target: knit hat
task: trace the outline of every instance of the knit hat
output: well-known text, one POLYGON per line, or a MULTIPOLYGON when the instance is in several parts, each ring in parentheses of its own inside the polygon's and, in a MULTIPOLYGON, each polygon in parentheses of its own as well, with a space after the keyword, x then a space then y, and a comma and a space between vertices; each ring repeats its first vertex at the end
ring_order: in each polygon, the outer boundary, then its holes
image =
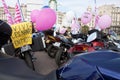
POLYGON ((10 25, 9 25, 5 22, 1 20, 0 21, 0 48, 5 44, 6 44, 8 40, 9 40, 12 33, 12 29, 11 29, 10 25))

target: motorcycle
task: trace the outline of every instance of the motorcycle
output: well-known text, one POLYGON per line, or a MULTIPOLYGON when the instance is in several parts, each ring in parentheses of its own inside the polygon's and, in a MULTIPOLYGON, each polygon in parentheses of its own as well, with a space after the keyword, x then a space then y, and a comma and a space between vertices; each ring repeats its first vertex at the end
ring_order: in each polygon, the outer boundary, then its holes
POLYGON ((31 68, 33 70, 35 70, 34 66, 33 61, 35 61, 36 58, 33 56, 35 54, 32 52, 43 50, 44 48, 44 44, 41 38, 42 36, 41 37, 40 33, 34 33, 32 39, 33 40, 31 45, 25 45, 21 47, 17 48, 14 48, 13 44, 14 43, 10 42, 9 43, 2 46, 1 51, 6 54, 16 57, 17 57, 24 60, 30 69, 31 68))
POLYGON ((48 56, 51 56, 49 57, 54 58, 56 54, 56 53, 59 48, 60 42, 59 44, 60 39, 58 37, 54 36, 53 37, 53 32, 55 31, 49 30, 45 31, 44 32, 45 36, 46 50, 47 54, 48 52, 48 56))
POLYGON ((24 60, 25 60, 26 63, 29 67, 30 68, 34 70, 35 70, 33 62, 32 51, 31 47, 29 46, 31 45, 26 45, 19 48, 15 49, 12 43, 8 43, 10 44, 4 44, 6 45, 2 46, 1 51, 6 54, 16 57, 18 57, 24 60))
MULTIPOLYGON (((56 54, 55 59, 57 65, 60 66, 70 59, 71 55, 68 53, 70 53, 76 49, 78 49, 80 50, 79 51, 79 53, 82 48, 79 47, 79 48, 78 47, 78 45, 77 44, 84 41, 82 40, 84 39, 78 38, 77 40, 74 36, 74 39, 68 38, 67 38, 63 35, 59 35, 60 41, 61 39, 60 47, 56 54), (74 48, 76 45, 76 48, 74 50, 72 49, 74 45, 74 48)), ((76 50, 76 52, 77 52, 77 51, 76 50)))
POLYGON ((90 52, 101 49, 103 49, 105 45, 104 44, 102 41, 97 41, 97 36, 98 36, 96 32, 95 32, 91 34, 90 34, 86 41, 88 42, 86 42, 81 39, 82 40, 77 39, 80 40, 76 42, 78 43, 74 43, 74 41, 72 42, 70 42, 67 40, 66 39, 66 43, 64 39, 64 42, 63 41, 62 44, 64 43, 64 45, 62 45, 61 44, 61 49, 59 49, 56 55, 55 60, 57 65, 60 66, 64 64, 66 62, 72 57, 77 54, 83 53, 90 52), (68 41, 69 43, 67 43, 68 41))
POLYGON ((111 49, 115 51, 120 51, 119 48, 120 50, 120 41, 118 37, 118 36, 114 31, 110 30, 108 34, 108 37, 109 41, 105 44, 107 44, 107 48, 110 49, 111 49))

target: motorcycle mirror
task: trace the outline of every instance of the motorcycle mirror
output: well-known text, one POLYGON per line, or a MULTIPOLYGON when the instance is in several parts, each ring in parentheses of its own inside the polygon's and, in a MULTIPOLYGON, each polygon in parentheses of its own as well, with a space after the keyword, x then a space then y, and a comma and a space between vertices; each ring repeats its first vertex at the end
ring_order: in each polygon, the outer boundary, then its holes
POLYGON ((97 37, 97 32, 93 32, 95 33, 90 34, 87 39, 87 42, 90 42, 96 39, 97 37))
POLYGON ((118 36, 116 32, 112 31, 110 32, 112 39, 117 40, 118 40, 118 36))

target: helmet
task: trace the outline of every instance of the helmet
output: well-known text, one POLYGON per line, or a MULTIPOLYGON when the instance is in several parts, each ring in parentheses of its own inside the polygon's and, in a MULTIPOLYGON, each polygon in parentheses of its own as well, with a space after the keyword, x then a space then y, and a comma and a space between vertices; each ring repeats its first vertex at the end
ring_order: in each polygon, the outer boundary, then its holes
POLYGON ((5 22, 1 20, 0 21, 0 49, 6 42, 7 44, 8 39, 9 40, 12 33, 12 29, 11 29, 10 25, 9 25, 5 22))

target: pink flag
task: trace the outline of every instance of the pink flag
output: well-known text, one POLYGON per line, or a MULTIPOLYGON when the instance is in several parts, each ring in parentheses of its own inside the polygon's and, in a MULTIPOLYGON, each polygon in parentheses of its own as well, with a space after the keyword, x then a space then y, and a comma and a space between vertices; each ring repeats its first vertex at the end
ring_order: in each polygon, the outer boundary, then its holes
POLYGON ((77 34, 78 33, 80 29, 80 25, 78 24, 76 19, 73 19, 71 26, 71 33, 73 34, 77 34))
POLYGON ((14 24, 14 22, 10 13, 6 4, 4 0, 2 0, 2 2, 4 9, 5 15, 6 13, 7 20, 10 25, 13 24, 14 24))
POLYGON ((22 19, 20 7, 17 1, 15 8, 15 19, 14 17, 15 23, 19 23, 22 22, 22 19))

